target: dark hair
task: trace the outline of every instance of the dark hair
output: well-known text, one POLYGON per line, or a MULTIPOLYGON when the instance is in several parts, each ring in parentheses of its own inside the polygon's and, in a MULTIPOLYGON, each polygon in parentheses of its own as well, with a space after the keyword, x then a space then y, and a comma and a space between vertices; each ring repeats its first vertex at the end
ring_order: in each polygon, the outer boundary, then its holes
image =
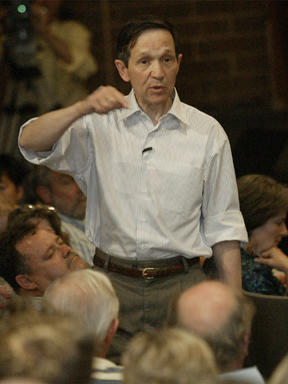
POLYGON ((53 207, 42 204, 33 205, 31 204, 23 204, 18 207, 9 213, 8 218, 7 226, 7 230, 13 231, 13 227, 16 225, 20 226, 24 225, 33 219, 36 219, 36 223, 32 223, 37 225, 37 219, 45 219, 48 221, 51 227, 54 231, 66 244, 70 245, 70 240, 68 234, 62 231, 61 226, 61 221, 59 217, 55 208, 53 207))
POLYGON ((30 268, 25 262, 25 258, 18 252, 16 248, 16 244, 23 239, 26 235, 30 233, 36 229, 36 225, 25 223, 27 224, 21 225, 17 225, 13 226, 13 230, 5 230, 0 236, 0 276, 4 278, 16 292, 19 288, 19 286, 15 279, 18 274, 28 273, 32 272, 30 268))
POLYGON ((24 160, 22 161, 19 160, 15 157, 9 154, 0 154, 0 177, 4 174, 6 174, 11 181, 17 186, 19 186, 23 184, 25 178, 29 172, 28 167, 25 165, 24 160))
POLYGON ((172 24, 166 20, 163 20, 153 16, 144 16, 138 19, 134 19, 124 25, 120 32, 118 36, 117 43, 117 58, 123 61, 127 67, 130 56, 130 51, 134 46, 139 36, 144 32, 148 30, 157 29, 162 29, 166 30, 171 33, 174 41, 176 56, 179 52, 178 36, 172 24))
POLYGON ((46 186, 50 191, 51 170, 45 166, 39 165, 34 165, 23 183, 24 193, 23 199, 21 201, 24 203, 35 204, 39 202, 44 203, 40 197, 37 192, 37 188, 40 186, 46 186))
POLYGON ((269 219, 288 209, 288 188, 284 185, 278 182, 271 177, 259 174, 251 174, 240 177, 237 181, 239 194, 240 207, 249 236, 252 230, 264 224, 269 219))

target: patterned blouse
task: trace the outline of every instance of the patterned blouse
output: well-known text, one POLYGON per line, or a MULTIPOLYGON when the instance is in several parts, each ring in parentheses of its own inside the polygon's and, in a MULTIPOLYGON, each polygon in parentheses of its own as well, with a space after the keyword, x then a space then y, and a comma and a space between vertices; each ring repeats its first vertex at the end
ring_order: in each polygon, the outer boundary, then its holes
POLYGON ((245 251, 241 248, 242 277, 242 288, 247 291, 269 295, 273 295, 286 296, 286 289, 279 279, 273 275, 271 267, 255 262, 253 258, 245 251))

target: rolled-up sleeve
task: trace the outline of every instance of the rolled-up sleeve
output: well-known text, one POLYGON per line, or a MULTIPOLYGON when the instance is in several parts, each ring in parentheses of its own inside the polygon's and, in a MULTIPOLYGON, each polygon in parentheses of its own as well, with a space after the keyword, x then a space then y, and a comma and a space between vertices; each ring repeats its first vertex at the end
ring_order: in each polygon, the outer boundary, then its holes
POLYGON ((247 233, 242 215, 240 211, 237 185, 236 180, 233 162, 230 146, 228 139, 222 129, 215 129, 215 133, 211 137, 207 148, 209 152, 208 160, 206 164, 202 207, 203 233, 205 239, 208 245, 212 246, 217 243, 223 241, 236 240, 246 243, 248 240, 247 233))
MULTIPOLYGON (((89 162, 89 145, 88 132, 86 129, 85 118, 81 118, 74 122, 54 145, 50 151, 42 152, 31 152, 19 146, 20 151, 25 159, 30 162, 37 165, 44 165, 59 172, 67 173, 74 176, 79 175, 85 170, 89 162)), ((20 137, 23 130, 26 124, 27 124, 34 119, 31 119, 20 128, 19 137, 20 137)))

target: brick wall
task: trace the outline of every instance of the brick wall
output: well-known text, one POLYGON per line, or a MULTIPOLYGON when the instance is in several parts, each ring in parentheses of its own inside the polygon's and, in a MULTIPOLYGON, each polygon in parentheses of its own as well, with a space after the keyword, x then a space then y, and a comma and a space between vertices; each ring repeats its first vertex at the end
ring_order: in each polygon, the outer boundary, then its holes
POLYGON ((183 59, 177 82, 177 88, 182 99, 186 102, 206 110, 259 105, 269 106, 271 102, 271 82, 269 68, 266 25, 268 0, 229 0, 223 1, 211 0, 79 0, 65 0, 79 19, 89 27, 93 35, 93 51, 99 63, 99 72, 88 83, 90 91, 101 84, 111 84, 116 86, 125 93, 129 90, 129 86, 123 84, 115 70, 113 60, 115 53, 114 49, 117 35, 122 25, 132 17, 149 13, 170 19, 179 31, 182 44, 183 59))
POLYGON ((183 59, 177 81, 177 88, 182 100, 212 114, 220 121, 227 133, 231 143, 235 167, 237 175, 248 173, 266 173, 279 178, 287 167, 288 143, 286 131, 288 122, 287 112, 283 114, 274 112, 275 98, 274 89, 275 77, 281 73, 280 84, 287 92, 287 86, 283 85, 284 73, 279 71, 279 38, 283 38, 283 33, 278 33, 276 49, 271 49, 271 22, 279 29, 280 25, 287 29, 288 21, 279 14, 287 14, 288 2, 272 0, 229 0, 225 1, 211 0, 102 0, 84 1, 79 15, 89 26, 95 35, 93 48, 99 63, 99 72, 90 83, 91 89, 101 84, 113 84, 125 93, 130 89, 123 84, 115 70, 112 61, 117 34, 122 25, 132 17, 149 13, 168 18, 178 29, 182 43, 183 59), (278 9, 278 13, 274 12, 271 20, 271 4, 278 9))
MULTIPOLYGON (((288 143, 286 139, 288 100, 288 61, 287 57, 288 31, 288 0, 134 0, 64 0, 71 7, 78 19, 88 26, 93 36, 93 52, 98 61, 99 72, 89 80, 88 86, 91 91, 101 84, 110 84, 127 93, 129 88, 119 77, 113 63, 117 35, 122 25, 132 17, 150 13, 169 19, 178 29, 182 43, 183 59, 177 81, 177 88, 182 100, 214 115, 222 124, 230 138, 237 173, 256 172, 272 173, 279 167, 278 154, 287 146, 287 156, 280 156, 282 167, 287 168, 288 154, 288 143), (277 104, 283 105, 283 100, 287 107, 285 114, 274 115, 272 109, 277 104), (277 87, 283 99, 277 98, 277 87)), ((2 76, 0 84, 2 90, 5 83, 2 76)))
POLYGON ((266 30, 267 1, 263 0, 248 1, 244 0, 225 1, 187 0, 132 0, 128 1, 116 0, 83 1, 79 15, 86 23, 94 33, 94 51, 99 63, 100 71, 89 86, 96 86, 101 83, 112 83, 124 91, 129 90, 122 83, 109 60, 114 54, 114 48, 104 46, 104 42, 115 44, 116 36, 122 24, 132 17, 148 13, 156 14, 169 19, 177 26, 182 44, 183 60, 177 83, 177 87, 183 100, 200 108, 209 109, 213 108, 242 107, 254 105, 269 105, 271 92, 266 30))

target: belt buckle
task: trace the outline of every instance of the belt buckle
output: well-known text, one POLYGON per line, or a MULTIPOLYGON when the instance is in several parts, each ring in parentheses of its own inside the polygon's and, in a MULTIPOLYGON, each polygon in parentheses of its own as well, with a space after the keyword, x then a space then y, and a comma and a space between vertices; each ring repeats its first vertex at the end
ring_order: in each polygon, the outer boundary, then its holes
POLYGON ((150 280, 155 278, 155 276, 149 276, 149 272, 156 270, 156 268, 150 267, 146 268, 145 267, 142 271, 142 277, 147 280, 150 280))

